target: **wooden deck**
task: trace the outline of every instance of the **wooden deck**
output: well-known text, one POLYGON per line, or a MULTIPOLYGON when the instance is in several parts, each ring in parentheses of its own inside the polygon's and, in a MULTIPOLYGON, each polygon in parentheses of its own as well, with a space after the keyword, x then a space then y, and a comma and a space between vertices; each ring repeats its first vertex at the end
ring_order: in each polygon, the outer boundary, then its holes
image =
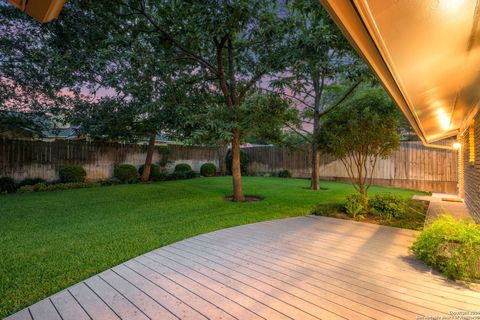
POLYGON ((195 237, 152 251, 99 274, 35 304, 15 314, 7 319, 46 319, 50 320, 63 319, 293 319, 415 319, 419 316, 447 315, 451 312, 461 311, 480 312, 480 294, 457 285, 430 271, 411 257, 408 249, 416 233, 412 231, 321 217, 298 217, 231 228, 195 237))

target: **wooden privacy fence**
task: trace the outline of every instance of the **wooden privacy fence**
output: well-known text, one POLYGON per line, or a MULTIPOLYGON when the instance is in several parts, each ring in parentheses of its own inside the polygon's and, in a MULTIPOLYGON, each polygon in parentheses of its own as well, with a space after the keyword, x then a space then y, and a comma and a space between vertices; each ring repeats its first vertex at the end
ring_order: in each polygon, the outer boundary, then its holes
MULTIPOLYGON (((18 181, 27 177, 39 177, 48 180, 58 179, 58 171, 60 167, 71 164, 80 164, 87 170, 87 179, 92 180, 111 178, 115 164, 129 163, 138 167, 144 162, 146 154, 146 145, 77 141, 61 141, 47 142, 0 139, 0 176, 9 176, 18 181)), ((393 186, 436 192, 456 193, 457 184, 457 156, 455 151, 427 148, 419 142, 402 142, 400 149, 387 159, 379 161, 374 173, 374 184, 393 186)), ((294 177, 310 177, 310 152, 307 148, 294 151, 282 147, 263 146, 242 148, 250 155, 249 174, 260 175, 288 169, 294 177)), ((206 162, 212 162, 219 166, 219 154, 217 148, 174 145, 156 147, 153 162, 163 164, 171 172, 175 164, 182 162, 189 163, 195 171, 199 171, 201 165, 206 162)), ((348 181, 348 177, 342 163, 324 154, 321 158, 321 178, 331 180, 348 181)))
MULTIPOLYGON (((8 176, 18 180, 30 177, 39 177, 50 181, 58 179, 58 171, 60 167, 72 164, 82 165, 87 172, 87 180, 100 180, 112 177, 115 164, 131 164, 137 167, 144 163, 146 155, 146 145, 144 145, 97 142, 73 141, 68 140, 49 142, 0 139, 0 176, 8 176)), ((217 150, 213 148, 175 145, 157 147, 153 159, 154 163, 160 163, 172 171, 175 164, 181 162, 189 163, 195 171, 199 171, 201 165, 206 162, 213 162, 218 166, 217 150)))
MULTIPOLYGON (((433 192, 450 193, 456 193, 458 176, 457 169, 457 152, 448 150, 424 147, 420 142, 402 142, 400 148, 389 158, 378 162, 373 175, 374 179, 373 183, 377 185, 401 187, 433 192)), ((262 147, 250 147, 242 149, 250 156, 249 173, 259 175, 288 169, 294 177, 309 177, 311 172, 311 163, 310 152, 307 148, 293 151, 284 147, 260 146, 262 147)), ((349 181, 347 173, 342 163, 327 155, 322 155, 320 172, 321 178, 326 180, 349 181)))

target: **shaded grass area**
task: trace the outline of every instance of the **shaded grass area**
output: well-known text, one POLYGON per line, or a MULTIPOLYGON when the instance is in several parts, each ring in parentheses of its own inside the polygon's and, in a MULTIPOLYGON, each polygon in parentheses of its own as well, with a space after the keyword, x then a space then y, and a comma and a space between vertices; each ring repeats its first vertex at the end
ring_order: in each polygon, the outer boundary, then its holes
MULTIPOLYGON (((316 192, 303 188, 309 185, 309 180, 254 177, 244 177, 245 194, 263 195, 264 201, 244 203, 234 203, 223 200, 225 196, 231 194, 231 177, 216 177, 151 184, 121 185, 108 187, 10 195, 0 197, 0 318, 8 315, 60 290, 129 259, 154 249, 185 238, 223 228, 262 221, 309 214, 316 204, 342 203, 346 195, 354 191, 349 184, 329 182, 323 182, 321 186, 329 189, 316 192)), ((388 191, 408 197, 417 192, 401 189, 372 187, 370 192, 375 193, 388 191)))

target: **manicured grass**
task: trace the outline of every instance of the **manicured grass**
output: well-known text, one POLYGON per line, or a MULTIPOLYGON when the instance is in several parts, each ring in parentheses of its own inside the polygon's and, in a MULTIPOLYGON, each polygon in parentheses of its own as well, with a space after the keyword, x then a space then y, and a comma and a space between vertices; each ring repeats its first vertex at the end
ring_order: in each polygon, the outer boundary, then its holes
MULTIPOLYGON (((190 180, 163 182, 154 184, 122 185, 106 187, 0 196, 0 317, 6 316, 43 298, 117 264, 154 249, 185 238, 223 228, 261 221, 309 214, 314 205, 321 203, 342 203, 346 195, 354 191, 349 184, 325 182, 321 185, 329 189, 316 192, 304 189, 310 182, 306 180, 292 179, 247 177, 243 181, 246 194, 262 195, 266 198, 261 202, 239 203, 226 202, 223 196, 231 194, 231 177, 216 177, 190 180)), ((410 198, 416 192, 389 188, 388 190, 410 198)), ((372 188, 372 193, 386 191, 386 188, 372 188)))

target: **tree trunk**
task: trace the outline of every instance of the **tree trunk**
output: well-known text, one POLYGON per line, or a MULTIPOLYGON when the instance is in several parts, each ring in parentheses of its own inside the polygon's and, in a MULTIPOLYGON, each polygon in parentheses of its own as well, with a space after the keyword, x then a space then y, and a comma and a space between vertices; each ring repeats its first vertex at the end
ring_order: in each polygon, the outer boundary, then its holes
MULTIPOLYGON (((320 102, 323 92, 324 80, 324 76, 312 74, 312 80, 314 88, 315 99, 314 100, 313 128, 313 134, 315 135, 318 131, 320 127, 320 109, 321 107, 320 102)), ((314 140, 311 145, 312 146, 311 171, 311 185, 310 189, 316 191, 320 189, 320 183, 319 179, 320 175, 320 153, 317 144, 314 140)), ((315 137, 312 138, 315 139, 315 137)))
POLYGON ((143 173, 141 179, 142 182, 148 182, 149 180, 153 155, 155 148, 156 133, 153 133, 149 138, 149 143, 148 143, 146 159, 144 164, 144 168, 143 173))
POLYGON ((320 153, 318 150, 317 145, 316 143, 312 143, 312 151, 311 149, 312 155, 311 164, 312 168, 311 179, 311 185, 310 189, 313 190, 319 190, 320 188, 320 153))
POLYGON ((217 152, 219 164, 219 170, 221 175, 224 176, 225 176, 227 171, 226 168, 226 164, 225 160, 228 149, 228 148, 227 144, 223 143, 218 147, 217 152))
POLYGON ((243 192, 242 182, 241 177, 240 154, 240 130, 237 128, 233 130, 232 149, 232 166, 233 188, 233 201, 237 202, 241 202, 245 200, 243 192))
POLYGON ((368 202, 368 196, 366 187, 363 178, 364 180, 363 171, 361 170, 361 166, 357 166, 358 172, 358 178, 359 192, 363 203, 364 209, 368 214, 369 209, 368 202))

